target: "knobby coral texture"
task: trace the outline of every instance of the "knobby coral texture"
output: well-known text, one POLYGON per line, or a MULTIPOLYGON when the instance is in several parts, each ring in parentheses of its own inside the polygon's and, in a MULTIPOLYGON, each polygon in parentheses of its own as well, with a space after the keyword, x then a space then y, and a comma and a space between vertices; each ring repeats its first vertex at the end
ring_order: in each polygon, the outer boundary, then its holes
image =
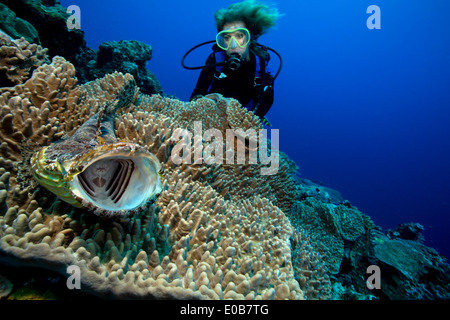
POLYGON ((31 44, 22 37, 22 38, 15 40, 11 39, 0 31, 0 87, 12 86, 23 83, 31 77, 32 71, 44 63, 49 62, 47 54, 47 50, 36 44, 31 44))
POLYGON ((330 283, 322 256, 309 242, 309 237, 293 226, 284 212, 293 206, 296 189, 291 178, 292 163, 282 156, 277 174, 265 177, 259 174, 260 165, 214 164, 177 164, 172 161, 171 153, 176 143, 172 137, 179 128, 193 129, 194 121, 201 121, 204 129, 215 128, 224 132, 228 129, 262 129, 261 123, 234 100, 212 95, 190 103, 155 95, 141 95, 131 104, 116 111, 115 133, 118 140, 138 144, 156 156, 162 165, 162 192, 145 211, 129 216, 104 217, 96 215, 87 209, 70 206, 34 181, 29 158, 43 147, 70 136, 105 104, 112 100, 132 76, 128 74, 115 73, 82 85, 77 85, 74 66, 61 57, 54 57, 52 63, 39 66, 28 81, 1 90, 0 108, 0 261, 10 264, 40 266, 67 276, 66 269, 69 265, 78 265, 81 271, 81 289, 91 294, 108 298, 205 299, 288 299, 329 298, 330 283))

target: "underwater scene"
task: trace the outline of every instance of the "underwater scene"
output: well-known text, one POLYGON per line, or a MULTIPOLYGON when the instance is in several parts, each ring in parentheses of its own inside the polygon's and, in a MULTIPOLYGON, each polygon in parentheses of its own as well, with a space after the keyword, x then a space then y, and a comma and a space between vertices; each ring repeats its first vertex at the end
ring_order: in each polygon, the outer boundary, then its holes
MULTIPOLYGON (((0 300, 315 300, 450 300, 449 230, 450 226, 450 36, 448 25, 450 2, 437 0, 309 1, 206 0, 170 1, 0 0, 0 300)), ((177 313, 197 315, 204 310, 187 307, 177 313)))

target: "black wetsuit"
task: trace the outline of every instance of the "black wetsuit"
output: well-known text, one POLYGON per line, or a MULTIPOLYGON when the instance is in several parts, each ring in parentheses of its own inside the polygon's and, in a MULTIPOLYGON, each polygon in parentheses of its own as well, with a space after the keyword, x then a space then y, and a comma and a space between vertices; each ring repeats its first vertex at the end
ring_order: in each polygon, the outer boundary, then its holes
MULTIPOLYGON (((261 77, 255 79, 256 65, 256 60, 255 55, 250 53, 250 61, 243 63, 235 72, 225 65, 221 71, 224 75, 221 76, 219 71, 217 71, 215 66, 203 68, 201 72, 196 86, 191 96, 190 101, 197 96, 212 93, 219 93, 226 97, 231 97, 236 99, 245 107, 251 111, 258 102, 265 85, 261 84, 261 77)), ((272 76, 269 72, 265 72, 265 83, 271 83, 272 89, 267 91, 256 111, 256 115, 262 119, 272 105, 274 98, 272 76)), ((211 65, 215 63, 215 55, 213 52, 208 58, 205 65, 211 65)))

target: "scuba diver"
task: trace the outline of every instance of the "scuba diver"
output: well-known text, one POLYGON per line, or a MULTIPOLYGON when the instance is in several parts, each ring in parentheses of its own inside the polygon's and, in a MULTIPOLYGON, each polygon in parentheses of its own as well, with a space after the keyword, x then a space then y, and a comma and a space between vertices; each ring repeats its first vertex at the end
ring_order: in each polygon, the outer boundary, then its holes
POLYGON ((274 81, 281 70, 282 61, 280 56, 275 50, 257 43, 256 40, 269 29, 274 26, 280 15, 276 9, 271 9, 266 5, 258 3, 254 0, 246 0, 232 5, 225 9, 221 9, 215 12, 215 17, 218 33, 215 41, 207 41, 192 48, 185 54, 182 60, 183 67, 187 69, 202 69, 195 87, 190 98, 190 102, 210 93, 219 93, 226 97, 231 97, 236 99, 245 107, 261 119, 265 125, 270 125, 265 116, 274 102, 274 81), (189 53, 198 47, 212 42, 216 43, 212 46, 213 52, 209 55, 204 66, 198 67, 186 67, 183 61, 189 53), (267 65, 270 59, 269 50, 274 52, 280 60, 280 66, 275 76, 267 65))

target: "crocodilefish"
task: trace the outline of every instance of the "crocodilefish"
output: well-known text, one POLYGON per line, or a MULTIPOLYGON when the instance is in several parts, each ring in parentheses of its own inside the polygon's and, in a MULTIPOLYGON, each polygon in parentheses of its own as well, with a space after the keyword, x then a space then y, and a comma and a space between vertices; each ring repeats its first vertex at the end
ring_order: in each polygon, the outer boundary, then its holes
POLYGON ((161 165, 157 158, 144 147, 128 142, 119 142, 114 132, 114 120, 117 109, 132 104, 137 94, 137 88, 133 79, 127 82, 114 100, 101 106, 98 112, 87 121, 70 137, 44 147, 33 155, 31 159, 31 167, 35 178, 40 184, 66 202, 78 207, 83 207, 91 210, 98 215, 129 215, 143 210, 162 191, 161 176, 161 165))

